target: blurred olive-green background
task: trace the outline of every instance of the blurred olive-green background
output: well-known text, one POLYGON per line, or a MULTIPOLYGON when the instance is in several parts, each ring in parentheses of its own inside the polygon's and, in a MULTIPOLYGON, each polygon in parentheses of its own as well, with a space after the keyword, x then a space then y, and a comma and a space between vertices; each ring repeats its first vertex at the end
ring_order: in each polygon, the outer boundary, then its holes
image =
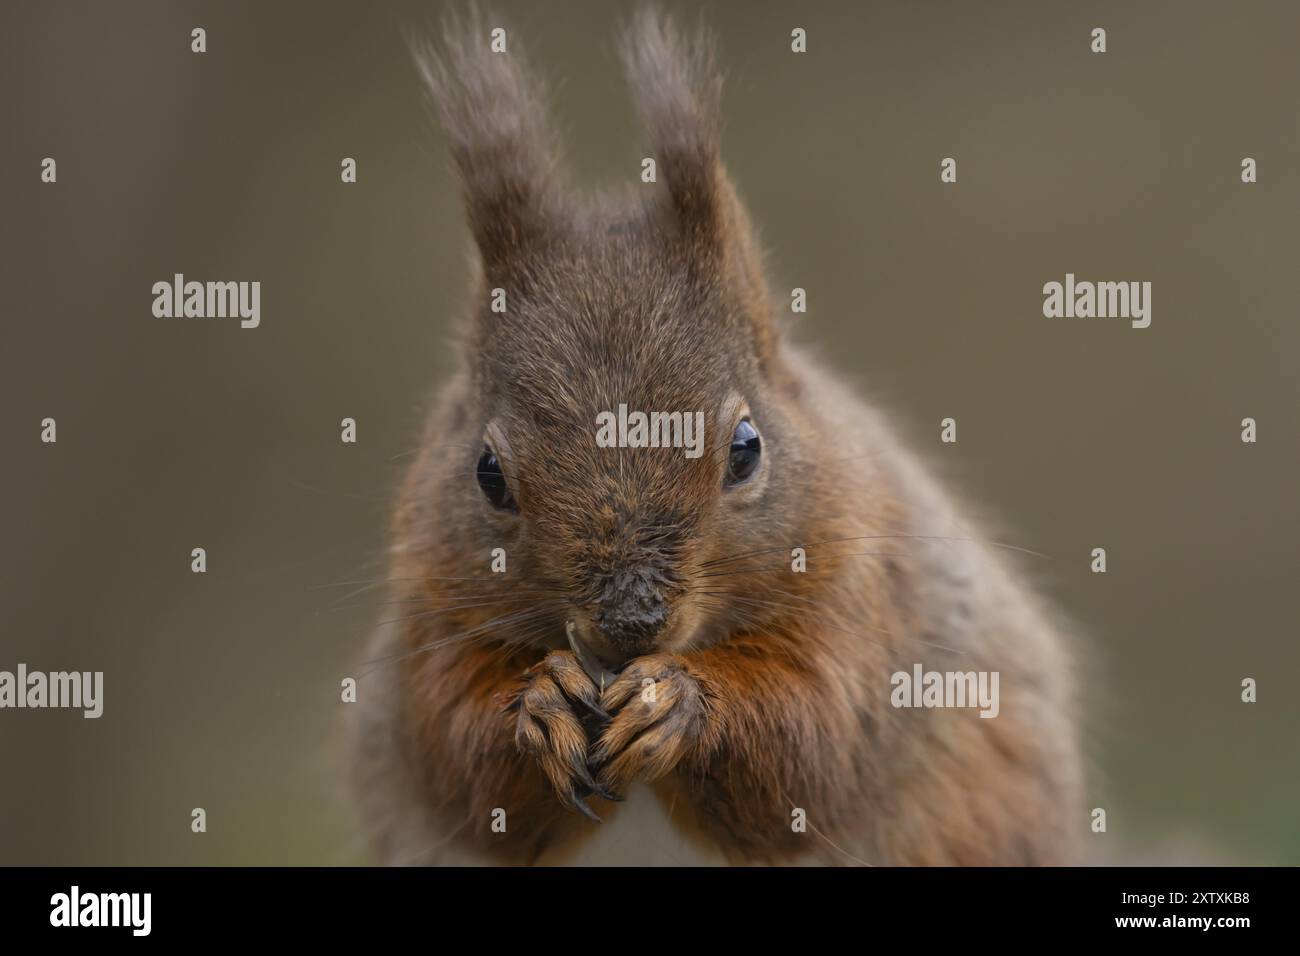
MULTIPOLYGON (((450 372, 449 325, 466 300, 467 236, 443 148, 407 53, 406 36, 437 24, 438 3, 7 2, 0 18, 0 668, 104 670, 105 714, 97 722, 68 711, 0 711, 0 864, 349 863, 367 859, 341 799, 332 753, 341 678, 354 671, 379 598, 348 593, 381 573, 386 510, 431 389, 450 372), (262 327, 243 331, 236 320, 154 319, 150 286, 179 272, 198 280, 261 280, 262 327), (355 447, 338 440, 343 416, 360 423, 355 447), (356 157, 360 182, 340 183, 342 158, 356 157), (190 573, 193 547, 207 548, 208 574, 190 573), (206 28, 208 53, 190 53, 191 28, 206 28), (208 811, 208 833, 190 833, 192 807, 208 811), (58 183, 39 182, 42 158, 57 159, 58 183), (39 442, 44 417, 57 419, 57 445, 39 442)), ((1026 566, 1087 640, 1089 805, 1108 809, 1108 833, 1089 838, 1098 859, 1300 863, 1300 653, 1295 625, 1298 433, 1296 212, 1300 207, 1300 5, 1293 3, 809 3, 737 1, 707 5, 727 73, 724 154, 769 249, 774 289, 807 288, 810 306, 794 333, 892 412, 898 426, 966 498, 997 518, 1000 538, 1045 554, 1026 566), (1041 287, 1070 271, 1082 279, 1152 281, 1153 323, 1143 331, 1121 320, 1045 320, 1041 287), (939 444, 939 419, 958 419, 959 443, 939 444), (1109 573, 1089 574, 1089 551, 1107 547, 1109 573), (939 183, 942 158, 958 159, 958 184, 939 183), (1258 704, 1238 701, 1245 676, 1259 680, 1258 704), (1238 440, 1244 416, 1258 419, 1258 444, 1238 440), (1259 161, 1259 183, 1240 183, 1244 156, 1259 161), (789 52, 792 28, 808 30, 808 53, 789 52), (1109 31, 1105 55, 1088 50, 1095 26, 1109 31)), ((500 19, 549 80, 575 179, 591 185, 632 180, 646 151, 612 50, 628 6, 603 0, 499 2, 500 19)))

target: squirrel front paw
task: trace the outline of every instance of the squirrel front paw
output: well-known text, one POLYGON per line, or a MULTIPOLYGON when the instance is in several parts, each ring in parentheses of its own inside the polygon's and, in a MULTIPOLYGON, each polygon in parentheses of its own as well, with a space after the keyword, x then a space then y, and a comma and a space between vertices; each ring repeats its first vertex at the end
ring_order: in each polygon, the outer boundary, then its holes
POLYGON ((520 751, 536 759, 563 804, 597 822, 601 820, 585 802, 585 797, 593 794, 610 799, 617 799, 594 780, 588 769, 588 738, 581 713, 589 713, 601 720, 608 720, 608 715, 601 705, 600 692, 571 652, 554 651, 526 672, 527 683, 510 707, 517 712, 515 742, 520 751))
POLYGON ((614 715, 605 727, 590 755, 589 764, 598 784, 607 791, 622 792, 634 779, 654 780, 672 771, 685 756, 702 743, 708 726, 709 706, 706 694, 679 657, 668 654, 656 654, 635 659, 624 668, 616 681, 605 689, 601 699, 603 709, 614 715))

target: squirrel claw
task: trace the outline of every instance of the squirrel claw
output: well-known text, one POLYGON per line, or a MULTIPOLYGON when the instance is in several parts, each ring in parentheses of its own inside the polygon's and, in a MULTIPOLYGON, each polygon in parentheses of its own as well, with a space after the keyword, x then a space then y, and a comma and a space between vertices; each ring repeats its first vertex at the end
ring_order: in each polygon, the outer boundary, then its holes
POLYGON ((613 718, 598 702, 579 697, 578 702, 582 704, 591 714, 597 717, 602 721, 607 723, 613 718))
POLYGON ((578 636, 575 623, 570 620, 565 625, 567 640, 576 658, 588 676, 599 688, 601 693, 617 679, 617 674, 609 670, 605 665, 578 636))
POLYGON ((592 821, 599 824, 604 822, 587 804, 584 799, 575 794, 573 794, 568 802, 571 807, 592 821))

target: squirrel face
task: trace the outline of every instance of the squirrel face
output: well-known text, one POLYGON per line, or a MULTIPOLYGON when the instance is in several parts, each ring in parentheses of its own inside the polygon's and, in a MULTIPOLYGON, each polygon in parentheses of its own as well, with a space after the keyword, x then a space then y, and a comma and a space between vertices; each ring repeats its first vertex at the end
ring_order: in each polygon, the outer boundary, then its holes
POLYGON ((771 454, 764 455, 762 426, 745 395, 767 394, 750 337, 711 314, 721 308, 693 289, 689 273, 673 273, 653 258, 604 259, 586 262, 577 297, 537 294, 550 280, 544 274, 517 306, 517 315, 486 320, 498 326, 497 339, 480 348, 482 380, 505 384, 488 390, 480 459, 474 476, 484 493, 480 502, 529 555, 529 565, 546 571, 567 596, 578 632, 606 661, 615 662, 687 643, 701 622, 699 566, 724 543, 724 529, 750 526, 726 545, 736 551, 763 539, 763 511, 771 454))
POLYGON ((680 649, 699 639, 729 604, 721 600, 733 582, 709 575, 709 562, 764 546, 774 528, 772 515, 797 521, 798 496, 782 493, 773 454, 799 456, 792 429, 783 428, 784 387, 775 324, 750 228, 719 157, 719 80, 706 38, 684 39, 656 17, 646 16, 624 56, 640 112, 652 135, 658 182, 639 184, 631 197, 580 202, 562 187, 542 104, 517 51, 498 55, 464 44, 437 58, 418 56, 458 165, 479 266, 475 312, 465 354, 477 408, 464 416, 466 445, 475 453, 473 504, 489 533, 501 536, 515 566, 562 595, 578 633, 604 660, 615 664, 653 651, 680 649), (599 422, 618 418, 618 442, 600 441, 599 422), (625 426, 626 411, 646 417, 649 433, 625 426))
POLYGON ((765 440, 772 388, 765 375, 760 323, 743 288, 731 288, 726 277, 702 275, 672 224, 672 210, 653 202, 631 212, 642 228, 629 230, 599 219, 553 226, 569 231, 538 256, 525 283, 506 287, 507 312, 493 313, 485 300, 476 322, 473 373, 484 396, 480 455, 474 476, 481 492, 476 506, 513 541, 512 557, 525 550, 527 565, 567 595, 577 633, 608 663, 687 645, 706 621, 706 561, 760 545, 772 457, 765 440))

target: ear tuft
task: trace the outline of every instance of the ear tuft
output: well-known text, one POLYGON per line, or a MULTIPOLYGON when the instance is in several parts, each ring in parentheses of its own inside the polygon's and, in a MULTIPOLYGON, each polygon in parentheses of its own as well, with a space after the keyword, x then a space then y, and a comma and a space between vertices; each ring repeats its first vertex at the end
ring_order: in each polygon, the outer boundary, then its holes
POLYGON ((413 40, 411 52, 427 87, 458 168, 474 237, 489 273, 510 266, 529 245, 544 236, 550 224, 559 156, 547 126, 543 90, 530 75, 516 36, 510 31, 493 36, 502 24, 473 4, 464 18, 453 9, 444 16, 442 44, 413 40), (505 52, 493 49, 494 39, 505 43, 505 52))
POLYGON ((712 38, 701 24, 692 34, 683 34, 653 6, 647 4, 637 10, 624 32, 621 51, 638 110, 651 135, 661 170, 681 223, 690 235, 714 239, 722 224, 727 187, 720 156, 721 99, 722 79, 716 65, 712 38))

